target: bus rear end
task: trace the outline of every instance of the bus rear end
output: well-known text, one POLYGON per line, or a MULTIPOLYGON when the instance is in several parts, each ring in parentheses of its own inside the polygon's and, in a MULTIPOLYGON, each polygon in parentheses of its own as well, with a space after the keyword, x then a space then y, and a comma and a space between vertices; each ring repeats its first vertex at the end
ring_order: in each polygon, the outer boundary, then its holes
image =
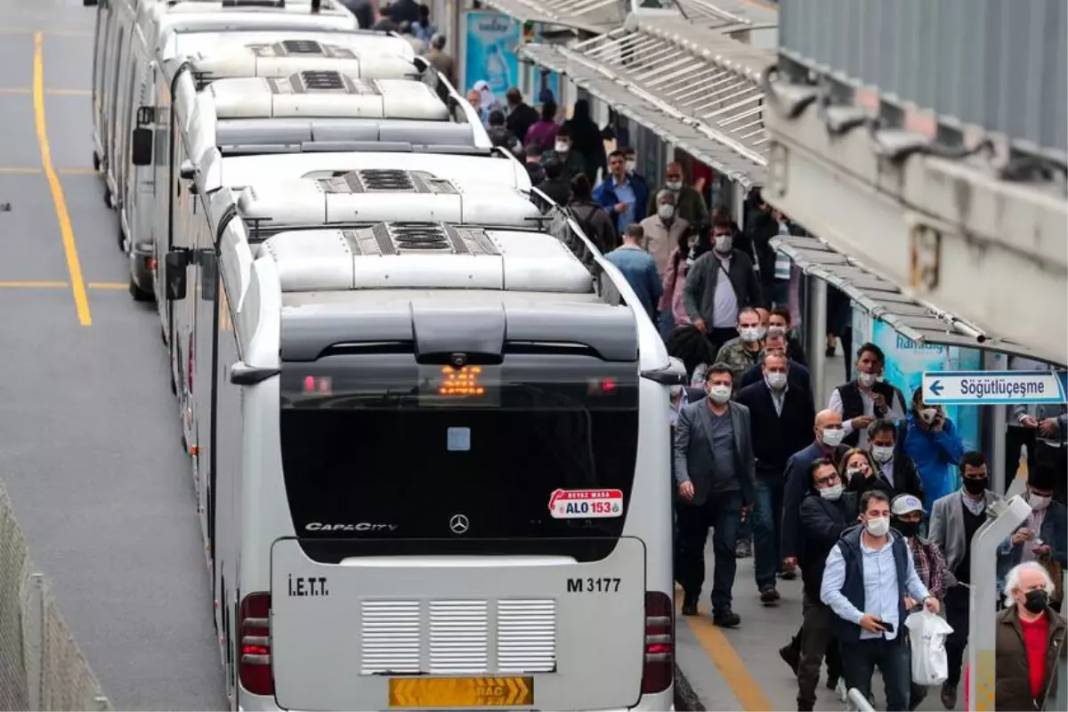
POLYGON ((634 317, 626 307, 577 304, 552 318, 564 337, 548 339, 543 316, 491 307, 460 311, 414 307, 351 330, 359 339, 327 344, 316 327, 283 331, 279 431, 286 493, 296 535, 275 540, 270 551, 270 590, 246 594, 241 609, 241 679, 248 692, 271 697, 281 709, 496 708, 569 710, 664 708, 671 706, 673 632, 669 566, 670 516, 666 402, 662 386, 640 379, 634 317))

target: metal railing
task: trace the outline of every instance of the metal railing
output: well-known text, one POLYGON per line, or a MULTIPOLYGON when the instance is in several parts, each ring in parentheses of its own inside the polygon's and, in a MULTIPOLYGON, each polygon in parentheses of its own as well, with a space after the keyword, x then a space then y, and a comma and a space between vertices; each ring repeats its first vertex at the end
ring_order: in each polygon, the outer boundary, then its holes
POLYGON ((23 533, 17 523, 6 489, 0 480, 0 710, 109 710, 111 706, 61 615, 47 580, 33 565, 23 533))

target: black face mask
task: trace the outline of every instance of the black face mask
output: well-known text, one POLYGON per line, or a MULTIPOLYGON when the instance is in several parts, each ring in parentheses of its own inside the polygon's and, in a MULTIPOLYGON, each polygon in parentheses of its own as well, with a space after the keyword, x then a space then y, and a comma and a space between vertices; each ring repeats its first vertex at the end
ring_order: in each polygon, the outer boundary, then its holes
POLYGON ((920 522, 905 521, 900 519, 895 518, 893 524, 896 529, 904 536, 908 538, 914 537, 917 534, 920 522))
POLYGON ((988 479, 987 477, 977 478, 964 477, 963 480, 963 485, 967 492, 971 494, 981 494, 987 487, 988 479))
POLYGON ((1028 591, 1026 594, 1026 600, 1023 606, 1030 612, 1036 614, 1040 613, 1045 610, 1048 604, 1048 595, 1046 591, 1042 589, 1028 591))

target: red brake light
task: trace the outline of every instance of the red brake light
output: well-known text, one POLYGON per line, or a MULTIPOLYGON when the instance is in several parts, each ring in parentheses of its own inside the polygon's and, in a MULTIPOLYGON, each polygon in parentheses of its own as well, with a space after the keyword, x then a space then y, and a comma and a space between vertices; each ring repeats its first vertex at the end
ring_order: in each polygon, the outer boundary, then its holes
POLYGON ((270 617, 271 599, 270 594, 265 592, 258 592, 247 595, 241 602, 239 614, 239 636, 240 640, 239 673, 242 686, 251 693, 261 695, 274 695, 274 687, 271 666, 270 617))
POLYGON ((674 609, 671 599, 666 593, 647 591, 645 598, 645 631, 644 662, 642 682, 642 694, 658 693, 667 690, 673 682, 674 666, 674 625, 673 621, 674 609))
POLYGON ((616 390, 617 384, 616 379, 609 377, 601 378, 600 387, 603 394, 611 394, 616 390))

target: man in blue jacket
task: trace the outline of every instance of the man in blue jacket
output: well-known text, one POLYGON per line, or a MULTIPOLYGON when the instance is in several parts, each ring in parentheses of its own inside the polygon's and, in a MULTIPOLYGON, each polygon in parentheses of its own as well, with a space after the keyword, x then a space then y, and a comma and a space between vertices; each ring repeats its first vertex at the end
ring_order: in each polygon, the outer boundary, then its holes
POLYGON ((920 474, 925 495, 924 501, 928 511, 935 501, 957 489, 956 470, 964 450, 963 442, 957 433, 954 423, 947 417, 941 406, 923 404, 922 388, 917 388, 913 394, 911 411, 908 415, 903 445, 906 454, 912 460, 920 474))
POLYGON ((624 234, 622 246, 608 253, 605 258, 619 269, 637 296, 643 307, 655 324, 656 318, 656 310, 662 291, 662 283, 658 274, 654 258, 640 246, 645 232, 642 227, 636 223, 628 226, 624 234))
POLYGON ((617 234, 623 234, 630 224, 639 222, 646 217, 649 190, 643 178, 635 174, 627 174, 625 154, 621 149, 611 152, 608 160, 609 174, 595 189, 593 194, 594 200, 600 203, 614 220, 617 234))

